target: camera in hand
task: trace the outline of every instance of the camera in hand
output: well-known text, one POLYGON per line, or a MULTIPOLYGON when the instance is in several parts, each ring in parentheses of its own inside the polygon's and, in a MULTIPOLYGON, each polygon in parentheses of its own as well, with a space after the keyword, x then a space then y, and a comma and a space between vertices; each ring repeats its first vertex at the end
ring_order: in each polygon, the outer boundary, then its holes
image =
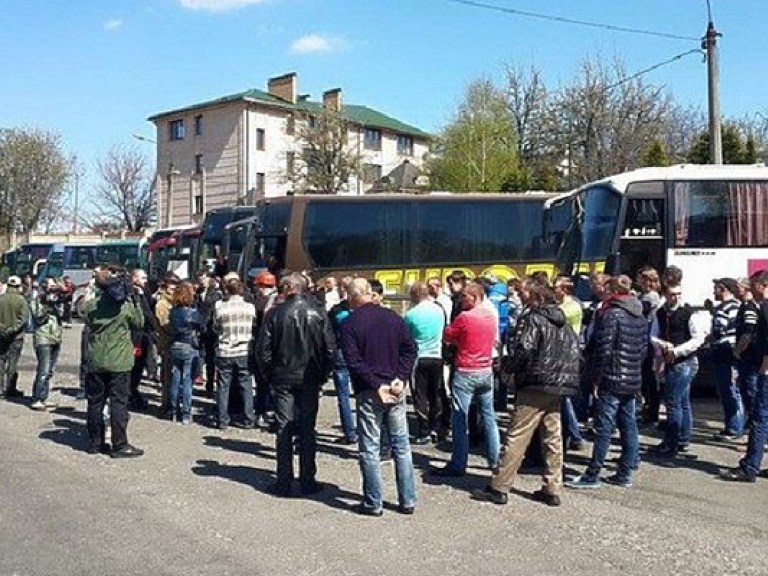
POLYGON ((115 265, 110 265, 106 269, 100 270, 96 273, 95 280, 96 286, 100 288, 107 298, 109 298, 117 304, 121 305, 132 298, 134 291, 133 285, 128 271, 123 267, 115 265))

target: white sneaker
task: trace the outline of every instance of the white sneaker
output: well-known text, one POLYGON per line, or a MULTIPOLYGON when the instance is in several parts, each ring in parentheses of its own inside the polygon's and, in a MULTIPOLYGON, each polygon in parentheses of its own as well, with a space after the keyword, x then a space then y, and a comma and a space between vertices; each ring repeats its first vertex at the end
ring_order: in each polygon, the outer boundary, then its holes
POLYGON ((30 407, 31 409, 39 411, 43 411, 46 409, 46 405, 41 401, 37 399, 30 407))
POLYGON ((45 401, 44 404, 45 408, 50 409, 54 409, 58 408, 59 404, 57 402, 51 401, 45 401))

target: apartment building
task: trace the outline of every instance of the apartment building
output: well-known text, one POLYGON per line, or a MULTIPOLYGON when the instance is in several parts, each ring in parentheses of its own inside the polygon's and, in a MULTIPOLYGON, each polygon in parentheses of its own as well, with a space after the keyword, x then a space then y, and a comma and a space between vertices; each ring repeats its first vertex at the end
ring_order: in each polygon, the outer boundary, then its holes
POLYGON ((254 89, 155 115, 148 119, 156 125, 157 165, 158 221, 161 226, 173 226, 199 222, 207 210, 212 208, 252 203, 260 197, 285 195, 294 192, 294 182, 290 178, 298 155, 303 153, 300 123, 310 121, 325 108, 341 114, 349 122, 348 146, 361 155, 364 171, 362 178, 351 177, 340 193, 359 194, 387 188, 412 188, 428 151, 430 134, 366 106, 343 103, 341 89, 327 90, 319 102, 298 93, 298 75, 291 73, 268 80, 266 91, 254 89))

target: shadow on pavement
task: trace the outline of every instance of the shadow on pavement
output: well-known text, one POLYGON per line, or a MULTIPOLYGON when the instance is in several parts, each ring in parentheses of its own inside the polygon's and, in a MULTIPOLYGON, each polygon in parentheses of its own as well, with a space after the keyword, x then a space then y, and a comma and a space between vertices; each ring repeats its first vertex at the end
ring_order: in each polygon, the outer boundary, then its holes
POLYGON ((61 445, 68 446, 74 450, 85 452, 89 444, 89 440, 85 424, 79 422, 75 420, 63 419, 54 419, 51 424, 58 428, 54 430, 45 430, 39 434, 39 438, 51 441, 61 445))
POLYGON ((204 445, 242 453, 271 460, 275 460, 274 447, 268 447, 256 441, 238 439, 216 436, 203 436, 204 445))
MULTIPOLYGON (((198 460, 191 470, 195 475, 207 477, 218 477, 247 485, 262 493, 278 498, 271 489, 275 481, 275 475, 273 471, 257 467, 222 464, 213 460, 198 460)), ((351 511, 355 508, 360 496, 354 493, 347 491, 332 483, 322 483, 324 490, 312 496, 307 496, 302 498, 319 502, 333 508, 351 511)), ((295 481, 290 497, 300 497, 295 481)))

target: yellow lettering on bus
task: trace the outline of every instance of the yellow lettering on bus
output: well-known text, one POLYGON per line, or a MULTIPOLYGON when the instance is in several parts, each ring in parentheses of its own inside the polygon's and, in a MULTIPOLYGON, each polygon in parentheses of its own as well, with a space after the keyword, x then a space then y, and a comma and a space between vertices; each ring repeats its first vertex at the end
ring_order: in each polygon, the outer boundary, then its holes
POLYGON ((404 275, 404 280, 402 288, 404 290, 409 286, 420 280, 421 275, 421 271, 418 269, 406 269, 404 275))
POLYGON ((525 274, 529 276, 537 272, 545 272, 550 280, 552 279, 555 273, 555 265, 550 263, 540 263, 538 264, 530 264, 526 266, 525 270, 525 274))
POLYGON ((500 280, 504 282, 512 278, 517 278, 518 276, 515 270, 506 265, 499 264, 495 264, 485 269, 481 272, 481 276, 491 275, 495 276, 500 280))
POLYGON ((395 293, 399 292, 402 285, 403 276, 403 272, 399 270, 384 270, 374 272, 374 278, 378 280, 382 283, 385 293, 395 293))

